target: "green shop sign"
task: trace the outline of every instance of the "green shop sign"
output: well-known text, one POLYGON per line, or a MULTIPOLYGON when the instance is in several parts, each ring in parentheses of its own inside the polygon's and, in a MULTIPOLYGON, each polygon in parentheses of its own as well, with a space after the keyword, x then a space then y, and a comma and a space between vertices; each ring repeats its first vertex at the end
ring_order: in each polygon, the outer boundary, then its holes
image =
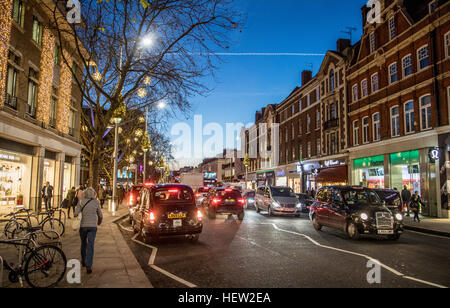
POLYGON ((362 158, 354 160, 354 169, 361 169, 379 167, 383 167, 384 165, 384 158, 383 154, 378 156, 369 157, 365 158, 362 158))
POLYGON ((390 161, 391 165, 408 165, 419 164, 420 160, 419 159, 419 152, 420 151, 416 150, 414 151, 402 152, 398 153, 390 154, 390 161))

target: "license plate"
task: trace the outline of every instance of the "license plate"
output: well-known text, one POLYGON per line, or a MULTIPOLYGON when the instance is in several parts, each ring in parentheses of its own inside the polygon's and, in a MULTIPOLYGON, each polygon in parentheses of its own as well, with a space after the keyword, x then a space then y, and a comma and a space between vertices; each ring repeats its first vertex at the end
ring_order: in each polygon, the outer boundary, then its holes
POLYGON ((383 235, 393 235, 394 233, 394 231, 392 230, 378 230, 378 234, 383 235))
POLYGON ((225 200, 225 203, 234 203, 237 201, 234 199, 229 199, 225 200))
POLYGON ((185 218, 187 217, 186 213, 171 213, 169 214, 168 215, 168 219, 180 219, 185 218))
POLYGON ((175 219, 177 220, 173 220, 173 227, 175 228, 182 227, 182 220, 180 219, 175 219))

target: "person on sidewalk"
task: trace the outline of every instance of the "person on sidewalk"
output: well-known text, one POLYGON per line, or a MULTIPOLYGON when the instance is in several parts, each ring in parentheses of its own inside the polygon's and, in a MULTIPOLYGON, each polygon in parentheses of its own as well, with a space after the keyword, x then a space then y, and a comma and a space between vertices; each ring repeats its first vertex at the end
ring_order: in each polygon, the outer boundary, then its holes
POLYGON ((75 211, 76 204, 74 204, 74 201, 76 193, 75 187, 73 187, 68 191, 67 195, 68 205, 67 204, 68 214, 68 219, 71 219, 70 214, 71 209, 72 209, 72 213, 76 212, 75 211))
POLYGON ((82 215, 79 232, 81 241, 81 250, 82 266, 86 268, 88 274, 92 273, 95 240, 97 232, 97 227, 101 225, 103 219, 103 215, 101 210, 100 203, 97 199, 96 193, 93 188, 89 187, 84 192, 84 199, 81 200, 78 205, 75 212, 75 218, 81 213, 82 215))
POLYGON ((416 191, 414 195, 411 199, 411 201, 409 207, 414 214, 414 221, 416 221, 420 223, 419 212, 420 214, 421 199, 417 191, 416 191))
POLYGON ((99 187, 98 198, 100 202, 101 207, 103 210, 103 206, 105 201, 105 189, 100 185, 99 187))
POLYGON ((401 197, 403 201, 403 204, 406 209, 407 215, 405 216, 409 217, 410 215, 409 209, 408 206, 409 202, 410 204, 411 198, 411 194, 410 190, 408 190, 406 185, 405 184, 404 188, 401 193, 401 197))
POLYGON ((45 186, 42 189, 42 199, 43 197, 45 204, 45 208, 47 212, 52 207, 51 204, 53 196, 53 188, 48 181, 47 181, 45 186))

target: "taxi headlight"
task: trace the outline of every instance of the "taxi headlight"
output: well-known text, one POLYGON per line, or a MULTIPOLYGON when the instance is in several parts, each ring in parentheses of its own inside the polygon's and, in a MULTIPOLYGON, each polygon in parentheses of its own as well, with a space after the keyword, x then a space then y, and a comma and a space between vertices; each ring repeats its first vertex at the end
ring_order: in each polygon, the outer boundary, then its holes
POLYGON ((402 221, 403 219, 403 218, 402 214, 398 213, 395 215, 395 217, 398 221, 402 221))
POLYGON ((275 209, 276 208, 280 207, 280 204, 278 202, 274 201, 272 201, 272 205, 275 209))
POLYGON ((362 213, 360 216, 362 220, 367 221, 369 218, 367 214, 366 213, 362 213))

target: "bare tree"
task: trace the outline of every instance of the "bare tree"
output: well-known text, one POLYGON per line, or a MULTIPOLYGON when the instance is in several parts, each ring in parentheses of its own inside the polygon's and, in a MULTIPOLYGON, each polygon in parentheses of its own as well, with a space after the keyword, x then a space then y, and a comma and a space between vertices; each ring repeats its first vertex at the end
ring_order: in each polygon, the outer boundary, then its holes
MULTIPOLYGON (((87 146, 84 151, 90 163, 90 182, 94 187, 98 185, 103 156, 109 151, 103 147, 104 135, 113 118, 117 116, 125 117, 127 110, 140 109, 157 104, 163 100, 173 111, 185 112, 190 109, 189 99, 194 95, 207 93, 208 89, 201 82, 201 78, 213 73, 217 59, 214 52, 228 48, 232 31, 238 28, 240 23, 240 16, 233 8, 233 0, 115 0, 108 1, 89 0, 81 0, 82 16, 82 24, 68 26, 63 8, 67 1, 57 1, 62 5, 47 8, 54 14, 50 23, 59 40, 73 42, 71 57, 79 59, 84 73, 73 77, 82 91, 85 106, 92 110, 93 120, 89 119, 90 115, 82 112, 82 122, 85 127, 82 133, 89 132, 83 139, 83 144, 87 146)), ((62 58, 67 64, 71 62, 63 52, 62 58)), ((44 7, 48 1, 39 0, 44 7)), ((150 110, 157 112, 157 107, 150 110)))

